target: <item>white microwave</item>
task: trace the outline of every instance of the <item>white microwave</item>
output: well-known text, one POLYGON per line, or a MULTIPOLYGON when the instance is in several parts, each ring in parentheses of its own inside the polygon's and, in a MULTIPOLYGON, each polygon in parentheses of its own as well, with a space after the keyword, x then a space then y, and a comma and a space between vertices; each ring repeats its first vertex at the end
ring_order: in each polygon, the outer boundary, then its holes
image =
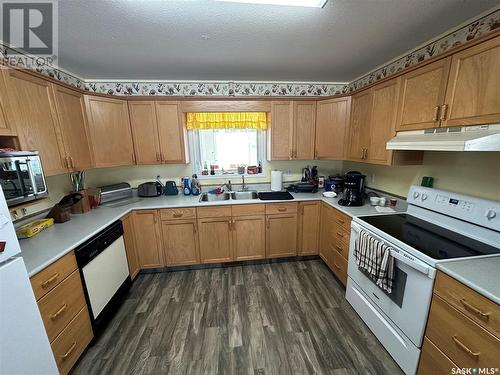
POLYGON ((14 151, 16 152, 0 152, 0 183, 4 193, 7 204, 9 207, 48 196, 48 192, 40 158, 38 152, 14 151))

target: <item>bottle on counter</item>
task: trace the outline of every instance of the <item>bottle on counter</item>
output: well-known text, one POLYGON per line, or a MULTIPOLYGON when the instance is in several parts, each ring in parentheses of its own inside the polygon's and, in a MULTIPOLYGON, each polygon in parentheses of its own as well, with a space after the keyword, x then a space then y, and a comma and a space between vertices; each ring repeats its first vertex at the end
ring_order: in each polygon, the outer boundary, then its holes
POLYGON ((260 160, 258 163, 258 172, 259 174, 262 173, 262 164, 260 160))
POLYGON ((201 192, 201 187, 196 174, 193 174, 190 182, 191 190, 191 194, 195 196, 199 195, 201 192))
POLYGON ((184 184, 183 191, 184 195, 190 195, 191 193, 191 189, 189 176, 184 179, 184 184))

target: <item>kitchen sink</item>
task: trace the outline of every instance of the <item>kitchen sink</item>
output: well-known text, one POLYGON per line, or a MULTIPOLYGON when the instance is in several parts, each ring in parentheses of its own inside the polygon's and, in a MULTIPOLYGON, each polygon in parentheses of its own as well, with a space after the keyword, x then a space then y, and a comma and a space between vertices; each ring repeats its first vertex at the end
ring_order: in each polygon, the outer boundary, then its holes
POLYGON ((258 199, 258 195, 257 191, 236 191, 231 193, 231 198, 234 200, 241 200, 258 199))
POLYGON ((207 193, 203 193, 201 196, 199 201, 202 202, 224 201, 228 200, 230 199, 230 195, 229 193, 215 194, 207 193))

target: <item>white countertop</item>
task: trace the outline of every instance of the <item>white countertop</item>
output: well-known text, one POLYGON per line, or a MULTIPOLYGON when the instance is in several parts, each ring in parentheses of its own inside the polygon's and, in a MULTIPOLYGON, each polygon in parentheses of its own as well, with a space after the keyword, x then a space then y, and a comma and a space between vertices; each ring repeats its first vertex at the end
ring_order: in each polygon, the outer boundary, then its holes
MULTIPOLYGON (((183 207, 197 207, 223 205, 250 204, 281 203, 298 201, 319 200, 327 203, 352 217, 372 215, 381 215, 376 209, 368 204, 358 207, 346 207, 338 205, 338 198, 324 198, 321 192, 316 193, 292 193, 295 201, 233 200, 210 202, 199 202, 199 196, 186 196, 182 195, 172 196, 164 196, 152 198, 144 198, 140 201, 124 206, 114 208, 102 206, 85 214, 72 215, 70 221, 52 226, 34 237, 27 239, 19 240, 23 257, 30 277, 57 260, 112 223, 133 210, 153 209, 183 207)), ((407 208, 406 201, 398 199, 398 203, 395 209, 399 212, 405 212, 407 208)))
POLYGON ((457 280, 466 285, 480 294, 500 305, 500 256, 467 259, 438 263, 437 268, 457 280))

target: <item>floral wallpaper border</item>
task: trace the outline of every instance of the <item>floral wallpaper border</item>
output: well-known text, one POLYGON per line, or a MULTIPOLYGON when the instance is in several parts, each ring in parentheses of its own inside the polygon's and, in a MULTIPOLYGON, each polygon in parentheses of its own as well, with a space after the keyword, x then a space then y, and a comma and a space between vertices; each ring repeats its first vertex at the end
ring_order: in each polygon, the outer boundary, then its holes
POLYGON ((392 75, 421 62, 432 58, 446 52, 452 48, 486 35, 500 27, 500 8, 493 12, 449 33, 444 36, 385 65, 347 84, 339 83, 329 83, 239 82, 235 81, 219 82, 179 82, 163 81, 145 82, 137 81, 125 82, 84 80, 68 72, 45 63, 45 61, 33 56, 22 54, 0 42, 0 57, 4 64, 25 68, 67 84, 90 92, 121 96, 191 96, 195 97, 218 96, 250 97, 255 96, 283 97, 292 96, 332 96, 351 92, 360 89, 392 75))

